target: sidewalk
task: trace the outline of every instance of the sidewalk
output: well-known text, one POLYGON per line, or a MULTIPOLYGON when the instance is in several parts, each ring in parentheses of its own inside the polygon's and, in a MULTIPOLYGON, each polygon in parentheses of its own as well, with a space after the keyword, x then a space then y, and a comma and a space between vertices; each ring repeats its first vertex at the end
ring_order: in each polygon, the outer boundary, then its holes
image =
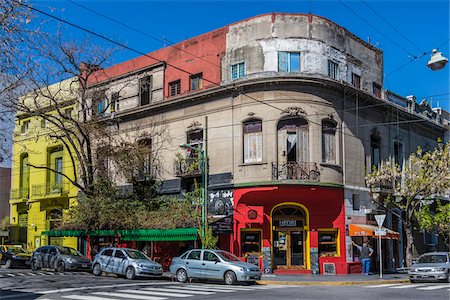
POLYGON ((383 274, 383 279, 380 279, 379 274, 364 275, 360 274, 336 275, 283 275, 263 274, 262 279, 257 283, 262 284, 296 285, 354 285, 377 284, 402 283, 409 283, 408 274, 383 274))

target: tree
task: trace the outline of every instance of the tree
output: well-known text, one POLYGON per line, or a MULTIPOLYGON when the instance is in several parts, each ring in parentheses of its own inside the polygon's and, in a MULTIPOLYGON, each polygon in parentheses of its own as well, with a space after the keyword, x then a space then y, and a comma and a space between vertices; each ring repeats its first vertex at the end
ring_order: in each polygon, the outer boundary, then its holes
POLYGON ((438 200, 435 207, 428 204, 423 206, 420 210, 418 214, 418 219, 421 229, 426 230, 432 232, 436 230, 441 239, 443 240, 447 248, 450 249, 450 203, 443 204, 442 202, 438 200))
POLYGON ((412 249, 414 243, 412 229, 412 223, 419 213, 421 205, 430 202, 434 202, 437 196, 441 195, 450 188, 450 144, 439 143, 437 147, 433 151, 425 152, 419 147, 415 153, 411 154, 407 162, 404 163, 402 167, 388 160, 379 167, 366 176, 366 184, 370 189, 374 202, 379 204, 390 205, 399 208, 402 212, 401 217, 406 235, 406 263, 409 268, 412 263, 412 249), (388 188, 386 191, 380 187, 388 188))

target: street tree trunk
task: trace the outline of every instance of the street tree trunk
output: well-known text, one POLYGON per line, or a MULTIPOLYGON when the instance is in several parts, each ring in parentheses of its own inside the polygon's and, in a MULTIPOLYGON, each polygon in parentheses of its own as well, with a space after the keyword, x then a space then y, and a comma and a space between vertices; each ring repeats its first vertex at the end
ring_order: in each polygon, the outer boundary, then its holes
POLYGON ((411 267, 412 263, 412 258, 413 260, 412 254, 412 250, 414 242, 413 241, 413 237, 410 226, 411 226, 411 223, 409 222, 405 222, 404 225, 405 225, 406 241, 406 265, 408 268, 411 267))

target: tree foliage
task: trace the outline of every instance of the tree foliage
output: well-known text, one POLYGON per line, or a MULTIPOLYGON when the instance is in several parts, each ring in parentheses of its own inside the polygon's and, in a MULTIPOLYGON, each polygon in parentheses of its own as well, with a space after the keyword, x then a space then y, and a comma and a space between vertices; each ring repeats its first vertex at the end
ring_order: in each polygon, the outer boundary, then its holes
POLYGON ((374 201, 380 204, 391 205, 398 208, 402 211, 402 219, 404 226, 407 241, 406 250, 406 259, 407 267, 411 265, 412 259, 413 235, 411 231, 411 226, 413 221, 417 216, 422 206, 429 202, 433 203, 437 196, 441 195, 450 189, 450 144, 439 143, 437 147, 432 151, 425 152, 419 147, 415 153, 411 154, 408 160, 401 166, 388 160, 379 167, 366 176, 366 182, 371 191, 374 201))
POLYGON ((431 232, 436 230, 441 239, 443 240, 449 250, 450 248, 450 203, 445 203, 445 204, 440 201, 436 201, 436 206, 426 205, 422 207, 418 213, 418 219, 421 229, 431 232))

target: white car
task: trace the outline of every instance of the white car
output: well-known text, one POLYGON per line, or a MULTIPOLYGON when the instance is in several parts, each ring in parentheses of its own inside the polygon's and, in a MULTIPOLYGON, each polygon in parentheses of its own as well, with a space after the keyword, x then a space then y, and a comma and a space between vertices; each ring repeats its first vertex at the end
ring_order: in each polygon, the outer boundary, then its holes
POLYGON ((450 253, 444 252, 433 252, 429 253, 426 253, 420 256, 417 260, 408 271, 409 278, 412 283, 419 281, 446 281, 450 282, 450 253))

